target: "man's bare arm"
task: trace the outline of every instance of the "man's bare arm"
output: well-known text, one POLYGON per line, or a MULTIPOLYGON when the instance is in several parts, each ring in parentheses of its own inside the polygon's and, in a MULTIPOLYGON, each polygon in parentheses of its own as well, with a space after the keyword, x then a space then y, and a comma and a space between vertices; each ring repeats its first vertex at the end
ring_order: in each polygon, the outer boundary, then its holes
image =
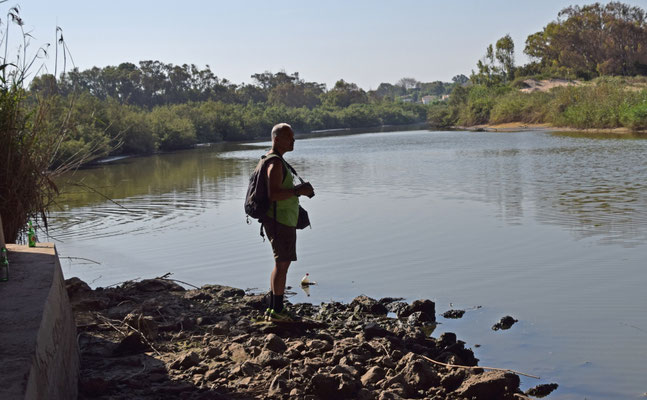
POLYGON ((283 168, 282 163, 279 159, 275 159, 268 161, 267 175, 268 177, 268 196, 271 201, 275 201, 286 200, 296 195, 293 189, 287 189, 281 187, 283 180, 283 168))

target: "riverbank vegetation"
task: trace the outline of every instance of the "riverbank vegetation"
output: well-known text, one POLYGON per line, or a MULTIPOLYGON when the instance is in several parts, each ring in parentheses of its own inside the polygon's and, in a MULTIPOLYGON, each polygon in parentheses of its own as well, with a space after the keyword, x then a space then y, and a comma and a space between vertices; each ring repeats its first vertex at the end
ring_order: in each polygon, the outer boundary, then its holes
POLYGON ((441 96, 449 93, 457 83, 422 83, 406 77, 396 84, 381 84, 377 90, 366 92, 355 84, 339 80, 329 91, 324 84, 302 80, 298 73, 268 72, 251 75, 254 83, 236 85, 215 76, 208 66, 204 70, 190 64, 180 66, 153 61, 143 61, 138 64, 124 63, 116 67, 95 68, 83 71, 74 70, 56 79, 51 75, 41 75, 31 82, 31 92, 35 97, 46 98, 56 106, 49 115, 49 120, 56 121, 71 96, 75 98, 73 113, 78 127, 62 146, 58 161, 89 147, 88 143, 100 143, 100 151, 106 154, 142 154, 186 148, 203 142, 236 141, 266 138, 276 121, 289 121, 298 133, 329 129, 374 127, 385 125, 405 125, 426 122, 428 107, 415 101, 424 96, 441 96))
POLYGON ((554 126, 593 129, 626 127, 635 130, 647 129, 647 18, 643 9, 616 2, 603 5, 573 6, 561 10, 556 21, 550 23, 542 30, 527 37, 524 53, 531 57, 531 62, 518 68, 514 64, 514 44, 508 34, 487 48, 485 56, 477 62, 477 70, 473 72, 467 84, 455 87, 447 103, 439 103, 432 106, 428 115, 430 124, 437 126, 468 126, 512 122, 535 123, 547 123, 554 126), (538 81, 552 82, 555 87, 544 90, 534 87, 538 81))
MULTIPOLYGON (((0 122, 0 218, 5 240, 10 243, 14 243, 26 229, 27 221, 39 217, 46 229, 47 225, 46 211, 57 194, 57 188, 52 179, 57 175, 88 161, 94 152, 92 140, 87 142, 88 151, 70 154, 61 159, 59 149, 68 141, 68 132, 75 128, 72 112, 72 103, 58 104, 56 120, 51 117, 56 105, 47 98, 33 94, 25 88, 26 79, 46 49, 40 46, 34 53, 28 52, 29 36, 23 29, 24 23, 20 15, 19 6, 8 8, 6 21, 0 20, 0 26, 4 32, 0 39, 0 122), (22 42, 18 52, 10 52, 8 39, 10 34, 15 34, 22 42), (55 168, 51 168, 54 159, 59 159, 55 168)), ((63 37, 58 45, 64 46, 63 37)), ((73 96, 66 100, 73 103, 73 96)))

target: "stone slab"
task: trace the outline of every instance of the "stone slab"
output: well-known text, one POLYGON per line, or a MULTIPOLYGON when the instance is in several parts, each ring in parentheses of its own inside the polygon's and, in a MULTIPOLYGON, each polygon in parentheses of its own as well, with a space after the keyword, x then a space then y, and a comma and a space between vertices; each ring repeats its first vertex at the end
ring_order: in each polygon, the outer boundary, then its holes
POLYGON ((8 282, 0 282, 0 374, 3 378, 3 383, 0 387, 0 399, 77 399, 78 386, 79 356, 74 319, 65 288, 63 276, 55 246, 51 243, 40 243, 34 248, 19 245, 7 244, 10 267, 10 278, 8 282))

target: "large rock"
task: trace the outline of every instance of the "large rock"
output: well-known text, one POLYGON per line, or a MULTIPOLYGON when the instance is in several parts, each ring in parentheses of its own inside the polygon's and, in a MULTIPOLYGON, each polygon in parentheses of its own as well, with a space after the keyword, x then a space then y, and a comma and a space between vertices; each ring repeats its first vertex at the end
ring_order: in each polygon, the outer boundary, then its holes
POLYGON ((437 345, 440 347, 447 347, 452 345, 456 343, 457 341, 457 337, 455 333, 451 332, 444 332, 437 340, 437 345))
POLYGON ((492 326, 492 330, 506 330, 511 328, 518 320, 517 320, 510 316, 505 316, 501 318, 499 322, 498 322, 492 326))
POLYGON ((184 296, 185 299, 195 301, 208 301, 213 299, 213 296, 206 292, 201 290, 190 290, 185 293, 184 296))
POLYGON ((249 361, 245 361, 245 362, 231 370, 231 375, 248 376, 252 376, 258 373, 262 369, 259 365, 253 362, 249 361))
POLYGON ((266 342, 264 348, 273 351, 277 353, 284 353, 287 349, 286 345, 282 338, 275 334, 272 333, 266 336, 266 342))
POLYGON ((144 335, 147 339, 152 340, 156 339, 158 335, 158 325, 151 316, 145 316, 140 313, 133 312, 129 314, 124 318, 124 322, 144 335))
POLYGON ((218 297, 224 298, 241 297, 245 296, 245 291, 241 289, 231 287, 222 285, 212 285, 205 285, 200 289, 214 294, 218 297))
POLYGON ((461 369, 453 369, 448 373, 441 377, 440 385, 449 392, 456 390, 462 383, 466 376, 465 370, 461 369))
POLYGON ((145 352, 150 350, 150 346, 146 344, 139 333, 131 333, 121 340, 121 341, 118 345, 114 350, 114 355, 119 356, 136 354, 145 352))
POLYGON ((200 363, 200 359, 199 355, 195 352, 190 352, 181 355, 171 364, 169 368, 179 370, 185 370, 192 367, 197 365, 200 363))
POLYGON ((517 375, 500 371, 490 371, 472 376, 465 380, 459 388, 455 392, 457 395, 468 398, 474 398, 486 400, 491 399, 495 400, 503 398, 505 394, 514 392, 519 390, 520 379, 517 375))
POLYGON ((268 306, 268 304, 265 295, 245 295, 241 301, 249 307, 261 311, 265 310, 268 306))
POLYGON ((414 392, 413 390, 406 380, 403 373, 399 373, 386 379, 382 382, 382 387, 385 391, 389 391, 402 397, 407 397, 414 392))
POLYGON ((228 349, 230 355, 230 359, 235 362, 240 363, 244 362, 250 358, 250 356, 243 345, 239 343, 231 343, 228 349))
POLYGON ((451 309, 442 314, 443 317, 447 319, 461 319, 465 312, 465 310, 451 309))
POLYGON ((355 399, 358 392, 361 388, 361 384, 359 380, 355 378, 355 375, 344 373, 341 374, 336 374, 334 375, 337 381, 337 390, 341 398, 355 399))
MULTIPOLYGON (((555 383, 549 384, 541 384, 535 387, 528 389, 524 394, 535 397, 542 398, 548 395, 553 391, 557 389, 559 385, 555 383)), ((647 397, 647 393, 645 396, 647 397)))
POLYGON ((182 291, 186 291, 183 287, 174 282, 168 280, 162 279, 147 279, 137 282, 130 282, 124 285, 128 288, 133 288, 139 291, 146 292, 155 292, 182 291))
POLYGON ((388 390, 380 393, 378 400, 400 400, 404 398, 399 394, 399 392, 395 390, 394 390, 388 390))
POLYGON ((365 340, 370 340, 376 337, 383 337, 392 336, 393 334, 386 329, 374 322, 370 322, 365 324, 362 329, 364 334, 365 340))
POLYGON ((434 322, 434 319, 426 313, 422 311, 416 311, 410 315, 407 319, 407 323, 411 326, 423 326, 435 323, 434 322))
POLYGON ((342 374, 316 373, 312 378, 308 386, 307 391, 319 399, 342 399, 347 398, 352 399, 356 398, 357 394, 361 388, 360 382, 350 375, 342 374))
POLYGON ((407 383, 417 390, 426 390, 432 387, 438 386, 440 382, 440 378, 438 374, 430 363, 426 361, 417 359, 412 361, 406 365, 402 372, 407 383))
POLYGON ((396 314, 398 318, 404 318, 406 313, 409 306, 406 302, 398 301, 396 302, 390 303, 386 305, 388 311, 396 314))
POLYGON ((76 277, 75 277, 65 280, 65 286, 71 306, 76 311, 87 311, 102 310, 109 307, 110 303, 110 299, 107 297, 100 294, 100 292, 94 291, 83 281, 76 277))
POLYGON ((274 378, 271 382, 268 392, 268 396, 272 397, 275 396, 279 396, 288 392, 288 386, 287 382, 289 378, 289 374, 285 370, 283 373, 276 376, 274 378))
POLYGON ((356 376, 358 374, 358 370, 354 367, 347 365, 339 364, 334 366, 330 372, 332 374, 344 374, 352 376, 356 376))
POLYGON ((325 373, 316 373, 312 378, 307 389, 309 393, 313 394, 316 398, 321 399, 337 399, 340 397, 338 393, 338 385, 337 381, 333 375, 325 373))
POLYGON ((71 300, 75 296, 81 294, 91 292, 92 290, 89 285, 77 277, 73 277, 65 280, 65 285, 68 296, 71 300))
POLYGON ((356 312, 366 313, 370 314, 381 315, 386 315, 388 312, 387 308, 376 300, 371 298, 367 296, 362 295, 357 297, 351 302, 350 307, 356 312))
POLYGON ((324 352, 331 350, 334 346, 332 344, 324 340, 315 339, 311 339, 311 340, 306 341, 305 345, 306 345, 308 349, 317 351, 324 352))
POLYGON ((209 369, 204 375, 204 379, 207 381, 213 381, 219 378, 220 378, 220 371, 216 369, 209 369))
POLYGON ((435 322, 435 303, 430 300, 426 299, 424 300, 417 300, 407 307, 407 309, 400 313, 397 317, 404 318, 408 317, 412 314, 416 312, 423 312, 427 314, 430 318, 432 322, 435 322))
POLYGON ((263 350, 255 359, 257 363, 264 367, 268 366, 275 369, 281 368, 286 366, 290 363, 288 359, 272 351, 268 350, 263 350))
POLYGON ((384 369, 378 366, 373 366, 361 377, 361 381, 362 385, 366 386, 373 385, 380 381, 380 380, 384 378, 385 374, 384 369))

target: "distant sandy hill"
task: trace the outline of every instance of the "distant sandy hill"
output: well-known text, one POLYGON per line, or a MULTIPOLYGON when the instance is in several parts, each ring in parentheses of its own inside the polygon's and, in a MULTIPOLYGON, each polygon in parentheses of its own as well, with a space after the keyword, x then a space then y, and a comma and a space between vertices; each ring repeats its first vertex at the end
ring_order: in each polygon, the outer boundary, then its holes
POLYGON ((519 91, 529 93, 539 91, 544 92, 548 91, 556 87, 573 85, 577 86, 582 85, 582 82, 577 80, 556 79, 542 80, 528 79, 523 81, 524 87, 519 91))

